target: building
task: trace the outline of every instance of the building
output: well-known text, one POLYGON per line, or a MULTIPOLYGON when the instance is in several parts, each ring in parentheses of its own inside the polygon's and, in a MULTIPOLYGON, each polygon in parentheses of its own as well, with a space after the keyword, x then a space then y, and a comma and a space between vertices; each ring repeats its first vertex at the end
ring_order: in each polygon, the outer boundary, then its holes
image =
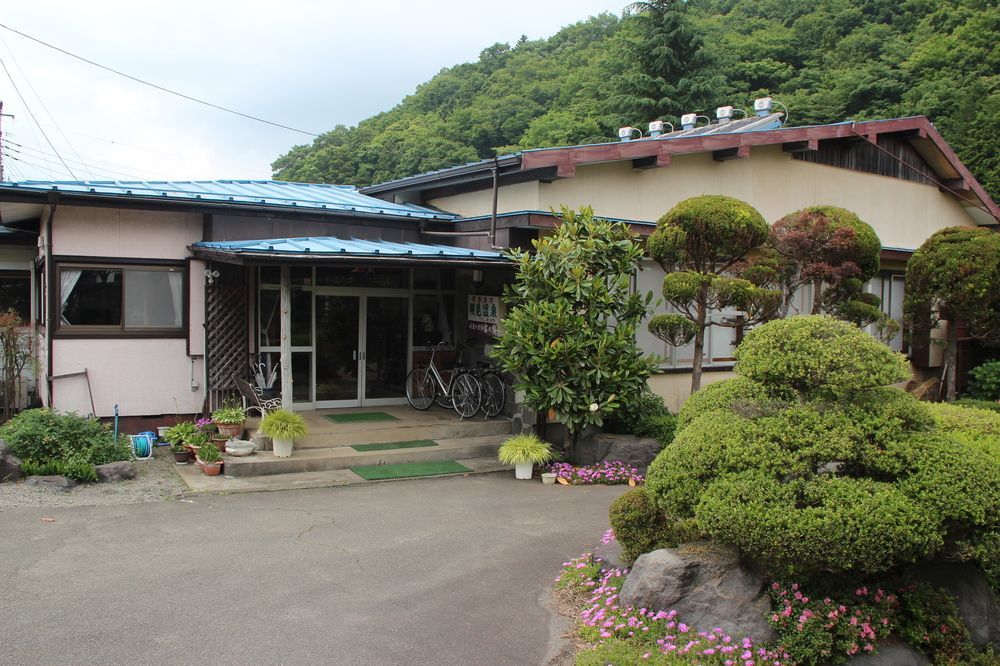
MULTIPOLYGON (((852 209, 873 226, 883 241, 883 272, 869 284, 892 317, 901 317, 902 274, 906 259, 932 232, 951 225, 997 225, 1000 211, 925 117, 807 127, 782 127, 780 113, 689 128, 637 141, 533 150, 363 188, 265 181, 150 182, 0 182, 0 307, 17 307, 40 333, 38 381, 27 389, 49 406, 107 417, 155 418, 211 409, 233 394, 232 375, 251 376, 251 364, 276 377, 287 405, 300 409, 404 403, 403 378, 439 342, 452 357, 465 342, 466 362, 484 354, 502 285, 513 277, 501 249, 526 246, 559 223, 553 209, 591 205, 599 215, 625 221, 642 237, 652 232, 659 217, 681 199, 711 192, 747 200, 771 221, 808 205, 828 204, 852 209)), ((675 409, 686 395, 691 351, 670 349, 644 332, 638 343, 669 359, 651 384, 675 409)), ((713 327, 706 366, 717 379, 732 365, 733 330, 713 327)), ((650 262, 636 277, 636 288, 658 292, 663 273, 650 262)))

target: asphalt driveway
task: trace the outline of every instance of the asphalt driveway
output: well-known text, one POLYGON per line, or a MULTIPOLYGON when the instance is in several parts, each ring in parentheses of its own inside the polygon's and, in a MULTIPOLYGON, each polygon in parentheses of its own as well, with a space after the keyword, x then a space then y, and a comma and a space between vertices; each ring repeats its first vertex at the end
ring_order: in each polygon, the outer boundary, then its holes
POLYGON ((551 585, 563 561, 595 546, 607 524, 607 508, 625 487, 563 487, 516 481, 507 473, 220 497, 120 506, 6 510, 0 516, 0 663, 276 664, 541 664, 560 649, 564 624, 547 606, 551 585))

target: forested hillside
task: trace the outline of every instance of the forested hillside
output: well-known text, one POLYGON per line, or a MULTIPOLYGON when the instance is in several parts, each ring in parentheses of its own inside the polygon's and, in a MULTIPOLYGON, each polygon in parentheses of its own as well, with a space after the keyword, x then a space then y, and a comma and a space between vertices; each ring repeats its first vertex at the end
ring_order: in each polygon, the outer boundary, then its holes
POLYGON ((709 112, 722 103, 746 107, 754 97, 770 93, 790 110, 789 124, 796 125, 927 114, 995 199, 1000 195, 1000 6, 991 0, 654 0, 632 4, 621 18, 606 14, 568 26, 548 39, 494 45, 484 50, 477 61, 445 69, 392 109, 365 120, 354 127, 337 126, 308 145, 294 147, 272 164, 277 179, 365 185, 526 148, 614 140, 619 125, 641 125, 658 116, 676 123, 680 114, 691 111, 709 112))

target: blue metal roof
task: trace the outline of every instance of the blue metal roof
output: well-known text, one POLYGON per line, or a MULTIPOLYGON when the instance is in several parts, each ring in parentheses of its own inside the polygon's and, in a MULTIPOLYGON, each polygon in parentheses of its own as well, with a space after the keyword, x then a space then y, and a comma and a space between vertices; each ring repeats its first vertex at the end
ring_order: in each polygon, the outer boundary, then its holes
POLYGON ((345 239, 334 237, 303 237, 262 240, 240 241, 206 241, 195 243, 192 248, 228 254, 248 256, 301 257, 307 256, 357 258, 386 258, 420 260, 508 261, 502 253, 450 246, 381 240, 345 239))
POLYGON ((206 181, 36 181, 0 182, 0 191, 56 192, 97 197, 182 201, 187 203, 261 206, 288 209, 419 219, 452 220, 457 216, 416 205, 390 202, 362 194, 352 186, 288 182, 267 180, 210 180, 206 181))

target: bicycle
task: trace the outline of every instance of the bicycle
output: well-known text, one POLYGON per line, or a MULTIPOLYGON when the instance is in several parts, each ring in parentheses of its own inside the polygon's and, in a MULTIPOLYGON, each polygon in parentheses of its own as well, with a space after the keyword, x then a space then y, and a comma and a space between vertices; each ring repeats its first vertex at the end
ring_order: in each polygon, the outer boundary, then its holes
POLYGON ((415 368, 406 376, 405 391, 407 400, 412 407, 420 411, 428 410, 438 397, 444 398, 443 406, 452 407, 462 419, 471 417, 480 410, 482 398, 482 390, 480 382, 472 371, 464 368, 454 368, 446 384, 441 373, 434 364, 434 357, 439 347, 445 345, 443 341, 432 348, 432 352, 426 368, 415 368))
POLYGON ((502 412, 505 405, 506 393, 506 386, 500 373, 488 361, 480 361, 476 376, 481 385, 482 397, 480 409, 486 418, 496 417, 502 412))

